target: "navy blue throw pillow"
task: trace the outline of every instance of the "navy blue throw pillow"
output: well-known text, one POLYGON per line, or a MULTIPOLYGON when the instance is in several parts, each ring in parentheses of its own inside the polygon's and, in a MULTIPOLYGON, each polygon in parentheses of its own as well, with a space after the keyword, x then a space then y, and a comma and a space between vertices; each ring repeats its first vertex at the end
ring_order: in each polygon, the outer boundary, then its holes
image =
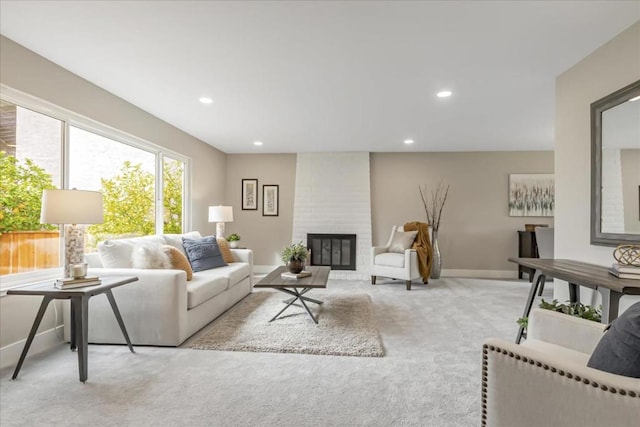
POLYGON ((209 236, 197 239, 182 238, 183 246, 187 255, 187 257, 191 265, 193 272, 196 272, 221 267, 228 265, 224 260, 216 240, 213 236, 209 236))
POLYGON ((609 328, 599 342, 589 360, 587 366, 596 369, 619 375, 636 378, 640 378, 640 302, 633 305, 612 322, 609 328))

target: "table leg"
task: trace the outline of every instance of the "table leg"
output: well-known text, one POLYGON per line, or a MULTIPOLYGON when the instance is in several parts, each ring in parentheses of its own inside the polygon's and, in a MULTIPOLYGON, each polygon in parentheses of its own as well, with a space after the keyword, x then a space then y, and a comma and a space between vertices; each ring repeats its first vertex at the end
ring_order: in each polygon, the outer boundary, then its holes
POLYGON ((580 300, 580 286, 572 283, 569 283, 569 292, 570 298, 569 298, 571 303, 579 302, 580 300))
MULTIPOLYGON (((525 306, 523 313, 523 317, 528 317, 534 301, 539 283, 545 280, 545 274, 540 274, 537 280, 532 282, 527 300, 525 306)), ((516 344, 519 344, 524 334, 524 327, 520 326, 517 333, 516 344)))
POLYGON ((312 302, 317 304, 321 304, 324 302, 303 296, 303 295, 313 288, 303 288, 300 292, 297 287, 292 290, 284 288, 275 288, 279 291, 293 296, 294 297, 283 301, 286 304, 284 308, 269 321, 271 322, 275 320, 296 301, 299 300, 307 312, 311 317, 315 324, 319 323, 316 318, 315 318, 308 307, 305 302, 306 301, 312 302))
POLYGON ((131 352, 135 353, 127 332, 126 328, 118 308, 114 296, 109 288, 105 293, 109 301, 118 323, 128 346, 131 352))
POLYGON ((16 379, 30 347, 35 336, 38 328, 45 313, 49 303, 53 298, 46 296, 44 296, 38 311, 22 352, 17 365, 14 371, 12 378, 14 380, 16 379))
MULTIPOLYGON (((318 324, 318 321, 314 316, 306 304, 303 298, 299 298, 302 304, 306 310, 310 317, 311 317, 315 324, 318 324)), ((297 290, 296 291, 297 293, 297 290)))
POLYGON ((86 382, 88 375, 88 296, 82 296, 80 297, 72 297, 75 299, 75 303, 76 337, 76 342, 78 353, 79 378, 82 383, 86 382))
MULTIPOLYGON (((288 299, 281 301, 286 304, 290 302, 290 301, 294 301, 298 298, 296 297, 288 299)), ((307 292, 311 290, 311 288, 304 288, 299 294, 299 295, 303 295, 307 292)))
MULTIPOLYGON (((275 320, 287 309, 298 299, 296 296, 295 298, 291 298, 286 304, 284 308, 275 315, 269 322, 271 322, 275 320)), ((284 293, 284 290, 280 290, 283 291, 284 293)))
POLYGON ((602 297, 602 314, 601 323, 610 323, 618 317, 619 309, 619 301, 623 294, 613 291, 607 288, 599 287, 597 289, 600 293, 602 297))
POLYGON ((77 347, 76 342, 76 336, 75 303, 75 299, 71 297, 70 302, 70 350, 75 351, 77 347))

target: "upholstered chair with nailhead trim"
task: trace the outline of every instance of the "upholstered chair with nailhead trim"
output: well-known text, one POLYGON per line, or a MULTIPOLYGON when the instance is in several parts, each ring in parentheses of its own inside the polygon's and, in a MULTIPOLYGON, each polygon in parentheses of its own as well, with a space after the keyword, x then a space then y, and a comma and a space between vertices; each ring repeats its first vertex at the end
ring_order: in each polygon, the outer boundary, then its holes
POLYGON ((481 425, 494 427, 577 426, 640 426, 640 379, 613 374, 588 367, 587 364, 607 325, 543 309, 534 309, 530 315, 526 341, 519 345, 499 339, 488 338, 483 345, 482 374, 482 403, 481 425))

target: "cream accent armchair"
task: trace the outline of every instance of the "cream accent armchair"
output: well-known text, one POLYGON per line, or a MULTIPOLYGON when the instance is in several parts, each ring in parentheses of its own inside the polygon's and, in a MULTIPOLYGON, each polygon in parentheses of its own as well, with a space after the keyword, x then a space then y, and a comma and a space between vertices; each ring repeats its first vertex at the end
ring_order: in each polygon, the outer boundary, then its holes
POLYGON ((527 340, 520 345, 494 338, 486 339, 483 348, 482 389, 482 426, 526 427, 547 426, 620 426, 637 426, 640 421, 640 379, 617 375, 587 367, 587 362, 603 334, 606 325, 543 309, 534 309, 529 318, 527 340))
POLYGON ((407 249, 403 254, 388 251, 395 233, 405 231, 401 225, 400 227, 393 225, 388 243, 384 246, 374 246, 371 250, 371 258, 372 262, 371 269, 371 283, 375 286, 377 276, 381 276, 396 279, 404 280, 406 285, 406 289, 411 290, 411 280, 422 277, 419 271, 417 253, 414 249, 407 249))

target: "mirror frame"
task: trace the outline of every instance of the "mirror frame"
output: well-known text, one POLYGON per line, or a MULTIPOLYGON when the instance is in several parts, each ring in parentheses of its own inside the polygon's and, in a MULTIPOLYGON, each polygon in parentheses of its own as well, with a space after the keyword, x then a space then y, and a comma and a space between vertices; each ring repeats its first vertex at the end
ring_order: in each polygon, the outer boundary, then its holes
POLYGON ((592 103, 591 108, 591 245, 616 246, 620 244, 635 243, 640 243, 640 235, 636 234, 614 233, 606 233, 601 230, 602 199, 601 195, 602 177, 602 113, 607 110, 623 103, 636 96, 640 96, 640 80, 639 80, 623 88, 592 103))

